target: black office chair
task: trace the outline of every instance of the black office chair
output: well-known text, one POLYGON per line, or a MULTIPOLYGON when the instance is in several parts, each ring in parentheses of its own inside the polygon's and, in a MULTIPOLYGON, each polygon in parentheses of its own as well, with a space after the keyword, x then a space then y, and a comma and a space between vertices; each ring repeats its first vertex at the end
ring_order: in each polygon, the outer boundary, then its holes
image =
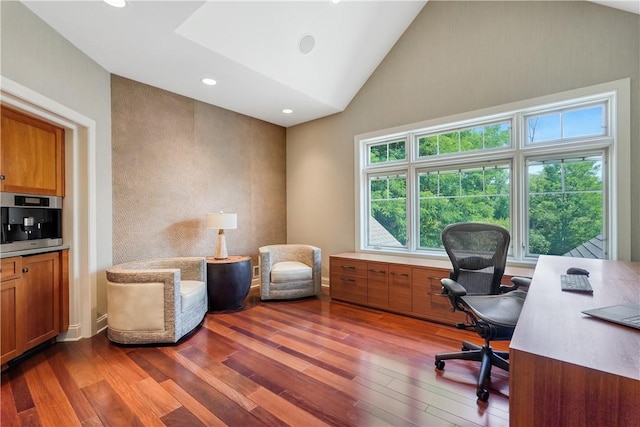
POLYGON ((442 233, 442 241, 453 266, 449 279, 442 279, 443 293, 447 294, 454 309, 465 312, 469 323, 455 325, 461 329, 473 329, 486 341, 482 347, 463 341, 462 352, 439 354, 435 356, 435 367, 440 370, 444 369, 445 360, 456 359, 476 361, 482 362, 477 383, 477 397, 482 401, 487 401, 489 396, 486 384, 490 377, 492 365, 508 371, 508 352, 494 351, 490 345, 490 340, 509 340, 512 336, 527 292, 517 290, 518 282, 511 286, 500 285, 505 268, 510 239, 509 231, 499 226, 481 223, 458 223, 446 227, 442 233))

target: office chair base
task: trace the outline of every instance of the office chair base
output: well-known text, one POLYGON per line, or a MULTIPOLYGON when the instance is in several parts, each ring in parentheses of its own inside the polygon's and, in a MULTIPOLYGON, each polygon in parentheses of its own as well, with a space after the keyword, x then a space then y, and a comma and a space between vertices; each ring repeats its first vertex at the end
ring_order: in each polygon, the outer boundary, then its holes
POLYGON ((435 365, 438 370, 443 370, 445 366, 445 360, 464 360, 481 362, 480 372, 477 382, 477 390, 476 394, 479 400, 486 402, 490 396, 486 386, 490 381, 491 368, 494 366, 509 372, 508 356, 508 352, 495 351, 487 344, 480 346, 467 342, 463 342, 462 351, 461 352, 438 354, 435 358, 435 365))

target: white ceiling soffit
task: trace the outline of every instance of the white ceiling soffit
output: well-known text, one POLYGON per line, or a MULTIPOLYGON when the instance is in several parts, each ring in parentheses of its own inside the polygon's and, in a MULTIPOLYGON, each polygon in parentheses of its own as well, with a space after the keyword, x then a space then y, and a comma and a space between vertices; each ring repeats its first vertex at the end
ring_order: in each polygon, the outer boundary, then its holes
POLYGON ((35 1, 23 0, 24 4, 59 33, 109 72, 227 109, 286 127, 343 111, 423 7, 427 1, 342 1, 335 4, 330 0, 306 1, 163 1, 129 0, 125 8, 114 8, 99 0, 87 1, 35 1), (204 86, 200 80, 209 76, 217 81, 216 86, 204 86), (284 108, 293 110, 293 114, 282 114, 284 108))

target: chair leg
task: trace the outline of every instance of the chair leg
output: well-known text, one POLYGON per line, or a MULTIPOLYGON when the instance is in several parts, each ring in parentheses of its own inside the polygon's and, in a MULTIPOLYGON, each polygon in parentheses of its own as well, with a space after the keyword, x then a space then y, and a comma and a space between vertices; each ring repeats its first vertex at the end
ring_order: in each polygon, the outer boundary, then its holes
POLYGON ((481 347, 467 342, 464 342, 462 347, 468 349, 458 352, 439 354, 435 356, 435 367, 440 370, 444 369, 445 363, 444 361, 453 359, 460 360, 476 361, 481 362, 480 369, 477 381, 477 390, 476 394, 479 400, 483 401, 487 401, 489 397, 489 392, 487 388, 487 382, 490 380, 492 365, 509 372, 508 352, 494 352, 488 343, 481 347))

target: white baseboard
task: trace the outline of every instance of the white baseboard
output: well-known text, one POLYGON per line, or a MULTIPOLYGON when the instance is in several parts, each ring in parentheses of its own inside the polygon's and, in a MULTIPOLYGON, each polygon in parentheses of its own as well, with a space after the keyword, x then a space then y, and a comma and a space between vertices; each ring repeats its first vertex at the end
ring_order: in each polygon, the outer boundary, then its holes
POLYGON ((99 333, 105 330, 108 326, 108 316, 109 315, 105 314, 104 315, 98 318, 96 322, 97 333, 99 333))
POLYGON ((79 324, 74 325, 70 325, 67 331, 58 335, 56 338, 56 342, 68 342, 77 341, 83 338, 81 332, 81 328, 79 324))

